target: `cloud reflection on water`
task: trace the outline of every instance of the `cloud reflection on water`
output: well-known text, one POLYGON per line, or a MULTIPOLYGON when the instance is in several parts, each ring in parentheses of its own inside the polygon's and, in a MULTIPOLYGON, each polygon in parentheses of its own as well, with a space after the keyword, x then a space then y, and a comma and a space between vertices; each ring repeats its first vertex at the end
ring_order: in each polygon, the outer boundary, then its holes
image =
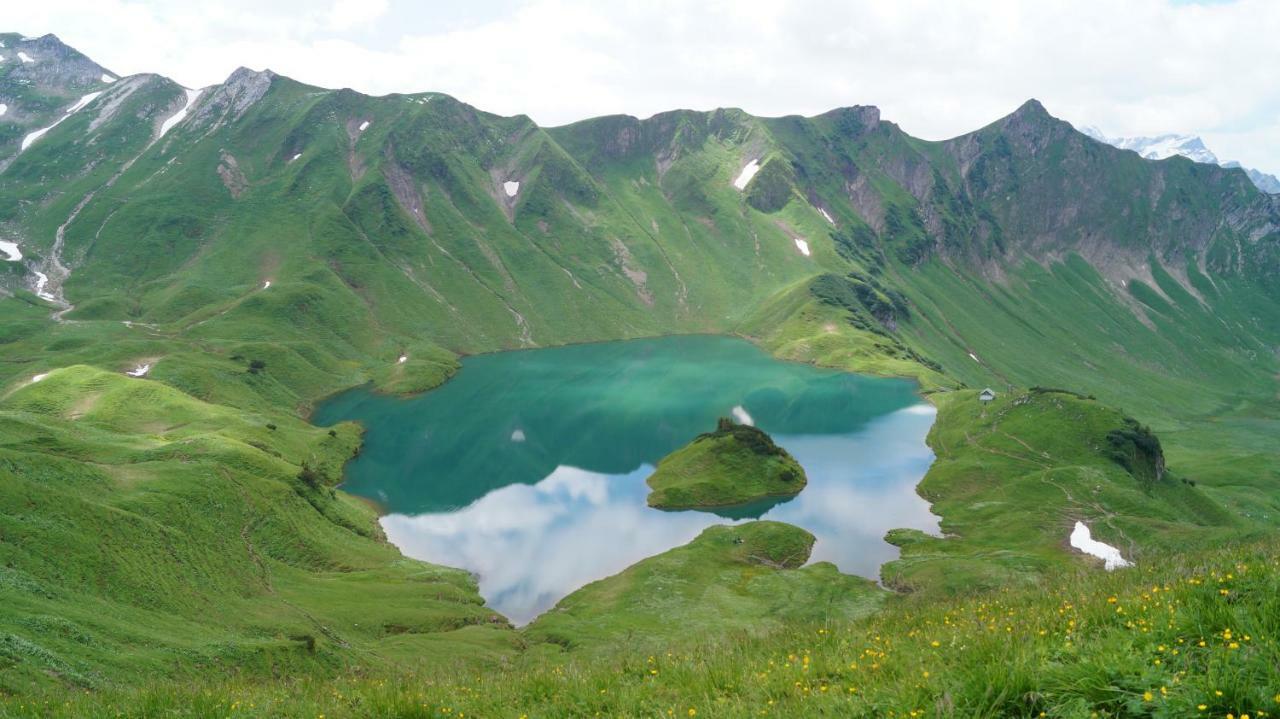
MULTIPOLYGON (((491 491, 462 509, 413 515, 391 514, 381 520, 389 540, 409 556, 439 564, 464 568, 478 574, 481 593, 490 606, 522 625, 582 585, 616 573, 642 559, 688 542, 708 526, 731 521, 705 512, 666 512, 648 508, 646 479, 654 467, 644 464, 625 474, 607 474, 561 465, 536 484, 511 484, 491 491)), ((897 550, 883 541, 885 531, 903 526, 936 533, 937 519, 914 490, 934 457, 924 442, 935 412, 929 405, 915 405, 877 418, 857 432, 843 434, 774 436, 805 468, 810 483, 798 497, 769 509, 763 517, 802 526, 818 538, 812 561, 831 561, 846 572, 876 578, 880 564, 897 556, 897 550)))

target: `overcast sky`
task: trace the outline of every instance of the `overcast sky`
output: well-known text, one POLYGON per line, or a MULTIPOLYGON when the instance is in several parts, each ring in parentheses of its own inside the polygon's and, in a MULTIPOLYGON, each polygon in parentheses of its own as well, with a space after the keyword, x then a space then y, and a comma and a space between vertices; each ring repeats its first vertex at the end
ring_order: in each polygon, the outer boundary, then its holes
POLYGON ((443 91, 493 113, 526 113, 542 124, 561 124, 593 115, 623 113, 645 116, 667 109, 736 106, 761 115, 815 114, 837 106, 871 103, 913 135, 936 140, 964 133, 1005 115, 1029 97, 1039 98, 1054 115, 1113 135, 1199 133, 1218 155, 1280 175, 1280 1, 1190 2, 1171 0, 977 0, 973 2, 906 0, 711 0, 699 3, 652 0, 478 0, 454 3, 411 0, 225 0, 199 3, 168 0, 39 0, 3 4, 0 26, 30 35, 53 32, 116 73, 160 72, 192 88, 219 82, 238 66, 272 69, 305 82, 372 93, 443 91))

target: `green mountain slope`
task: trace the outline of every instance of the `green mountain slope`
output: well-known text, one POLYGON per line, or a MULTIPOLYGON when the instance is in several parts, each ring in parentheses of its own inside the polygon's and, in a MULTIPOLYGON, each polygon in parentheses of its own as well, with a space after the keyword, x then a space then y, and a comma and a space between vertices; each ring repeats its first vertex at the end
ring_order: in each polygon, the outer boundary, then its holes
POLYGON ((7 604, 3 687, 97 684, 111 666, 122 683, 154 671, 251 664, 262 672, 449 656, 495 659, 523 641, 481 607, 469 577, 403 559, 375 534, 371 511, 327 489, 358 440, 348 427, 333 438, 301 421, 320 397, 367 381, 393 393, 426 390, 449 378, 461 353, 675 333, 741 333, 782 358, 918 379, 942 411, 932 440, 941 460, 922 487, 958 538, 897 537, 905 556, 891 573, 900 586, 946 589, 945 566, 989 585, 1031 578, 1077 559, 1060 545, 1065 519, 1111 519, 1133 552, 1237 538, 1274 527, 1280 517, 1280 393, 1280 200, 1257 192, 1242 171, 1172 159, 1154 163, 1086 138, 1033 101, 986 128, 942 143, 916 140, 866 106, 809 117, 758 118, 734 109, 598 119, 546 129, 523 117, 496 117, 439 93, 371 97, 244 69, 197 94, 153 74, 104 81, 102 69, 50 36, 31 41, 0 33, 7 47, 30 43, 36 62, 0 65, 0 238, 18 243, 24 258, 0 263, 0 438, 7 604), (1175 482, 1147 487, 1091 450, 1130 414, 1157 430, 1175 482), (988 386, 1032 401, 998 422, 970 413, 964 388, 988 386), (1046 458, 1025 456, 1017 443, 1069 423, 1035 414, 1046 403, 1088 419, 1087 430, 1062 431, 1046 458), (981 530, 991 498, 1007 486, 1021 544, 988 553, 1007 537, 981 530), (1102 486, 1089 503, 1048 501, 1057 481, 1071 492, 1102 486), (1032 386, 1069 387, 1099 401, 1022 391, 1032 386), (45 561, 42 548, 60 542, 75 548, 63 564, 45 561), (389 597, 376 616, 368 616, 367 594, 389 597), (62 120, 22 150, 22 137, 62 120), (146 380, 122 375, 146 364, 146 380))
POLYGON ((74 365, 20 387, 0 403, 0 537, 0 595, 7 610, 0 619, 0 693, 27 692, 49 685, 91 688, 142 681, 157 673, 195 676, 225 666, 256 673, 333 670, 357 656, 389 665, 420 654, 442 665, 511 649, 506 621, 485 609, 470 575, 405 559, 383 542, 370 509, 330 489, 358 444, 358 429, 346 425, 330 434, 283 413, 244 412, 201 402, 163 384, 74 365), (378 596, 377 608, 366 606, 369 595, 378 596))

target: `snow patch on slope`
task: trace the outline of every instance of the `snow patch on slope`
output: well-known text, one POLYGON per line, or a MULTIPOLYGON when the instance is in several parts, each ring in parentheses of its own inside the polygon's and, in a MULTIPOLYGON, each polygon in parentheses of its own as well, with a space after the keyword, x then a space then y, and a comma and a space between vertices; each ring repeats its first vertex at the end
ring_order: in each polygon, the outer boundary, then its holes
POLYGON ((760 170, 759 159, 752 159, 740 172, 738 176, 734 181, 734 186, 739 190, 744 190, 747 185, 755 175, 760 170))
POLYGON ((1132 566, 1130 562, 1124 559, 1118 549, 1112 546, 1092 539, 1090 530, 1084 523, 1077 521, 1070 536, 1070 545, 1084 553, 1104 560, 1104 566, 1107 571, 1132 566))
POLYGON ((184 88, 187 100, 183 107, 162 123, 157 139, 161 138, 171 129, 183 120, 187 115, 189 111, 204 90, 198 89, 194 90, 184 88))
POLYGON ((0 116, 2 116, 7 113, 8 108, 7 104, 1 103, 0 104, 0 116))
POLYGON ((87 105, 103 93, 100 91, 87 94, 66 110, 63 116, 49 126, 32 132, 25 136, 21 143, 19 152, 26 150, 29 146, 69 117, 73 114, 87 105))
POLYGON ((21 50, 16 54, 22 63, 33 63, 36 61, 30 56, 21 50))
POLYGON ((136 377, 138 378, 146 376, 152 368, 152 364, 148 363, 140 364, 132 370, 127 371, 126 374, 132 377, 136 377))
POLYGON ((112 83, 116 82, 117 78, 113 77, 109 74, 103 73, 101 76, 101 81, 105 83, 112 83))
POLYGON ((806 240, 799 238, 794 238, 794 243, 801 254, 807 257, 811 255, 809 246, 806 240))
POLYGON ((90 93, 82 97, 71 107, 67 110, 65 114, 68 115, 72 114, 83 108, 103 93, 100 91, 96 92, 90 93))
POLYGON ((835 222, 831 215, 823 208, 819 207, 819 211, 822 215, 830 224, 834 226, 835 222))
POLYGON ((365 131, 370 125, 370 121, 365 120, 361 123, 358 128, 360 132, 365 131))
POLYGON ((46 290, 49 283, 49 277, 43 272, 32 270, 36 277, 36 284, 34 289, 35 293, 38 297, 47 301, 54 302, 58 301, 57 297, 46 290))
POLYGON ((503 189, 508 197, 515 197, 519 190, 520 185, 520 181, 507 181, 503 183, 503 189))
POLYGON ((16 262, 21 260, 23 256, 16 242, 7 241, 0 241, 0 252, 2 252, 7 256, 5 259, 10 262, 16 262))

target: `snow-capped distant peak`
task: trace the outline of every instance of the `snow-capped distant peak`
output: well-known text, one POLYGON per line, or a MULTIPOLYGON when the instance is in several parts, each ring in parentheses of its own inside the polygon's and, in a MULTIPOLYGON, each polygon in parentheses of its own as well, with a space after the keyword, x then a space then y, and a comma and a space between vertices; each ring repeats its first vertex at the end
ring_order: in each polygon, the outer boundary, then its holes
POLYGON ((1148 159, 1160 160, 1175 156, 1182 156, 1197 162, 1209 164, 1218 164, 1218 159, 1204 144, 1199 136, 1170 134, 1152 138, 1122 138, 1117 141, 1122 149, 1131 149, 1148 159))
POLYGON ((1175 156, 1182 156, 1199 163, 1214 164, 1229 168, 1239 168, 1244 170, 1252 182, 1262 191, 1273 194, 1280 193, 1280 179, 1253 169, 1243 167, 1237 162, 1221 162, 1213 152, 1206 147, 1202 139, 1196 135, 1168 134, 1152 137, 1109 137, 1095 126, 1078 126, 1078 130, 1091 138, 1118 148, 1135 151, 1145 159, 1160 160, 1175 156))
POLYGON ((1109 144, 1111 143, 1109 139, 1097 126, 1091 125, 1083 126, 1076 127, 1079 131, 1093 139, 1109 144))
POLYGON ((1280 194, 1280 179, 1273 175, 1265 173, 1255 169, 1243 167, 1239 162, 1233 161, 1222 163, 1222 167, 1242 169, 1253 183, 1257 187, 1264 192, 1271 194, 1280 194))
POLYGON ((1095 126, 1080 126, 1080 132, 1098 141, 1123 149, 1135 151, 1145 159, 1160 160, 1175 156, 1182 156, 1197 162, 1209 164, 1219 164, 1218 158, 1204 144, 1201 138, 1195 135, 1169 134, 1152 137, 1109 137, 1095 126))

